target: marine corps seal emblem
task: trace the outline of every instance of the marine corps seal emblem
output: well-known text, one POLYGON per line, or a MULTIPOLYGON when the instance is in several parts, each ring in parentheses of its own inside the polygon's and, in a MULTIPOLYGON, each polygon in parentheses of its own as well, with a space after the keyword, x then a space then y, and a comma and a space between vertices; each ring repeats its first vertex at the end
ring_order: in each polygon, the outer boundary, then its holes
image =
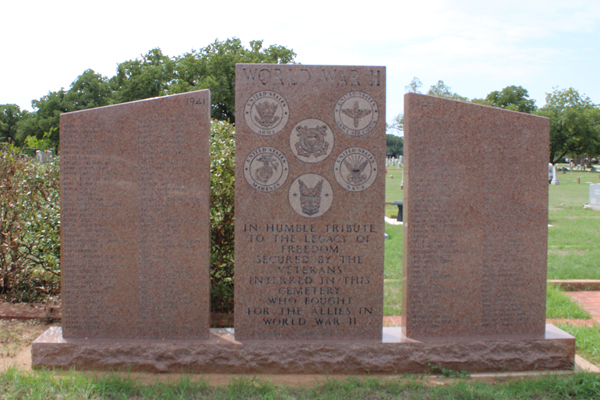
POLYGON ((289 172, 289 168, 287 159, 283 153, 276 149, 271 147, 261 147, 252 151, 247 157, 244 164, 244 175, 249 185, 259 192, 271 192, 278 189, 287 179, 289 172))

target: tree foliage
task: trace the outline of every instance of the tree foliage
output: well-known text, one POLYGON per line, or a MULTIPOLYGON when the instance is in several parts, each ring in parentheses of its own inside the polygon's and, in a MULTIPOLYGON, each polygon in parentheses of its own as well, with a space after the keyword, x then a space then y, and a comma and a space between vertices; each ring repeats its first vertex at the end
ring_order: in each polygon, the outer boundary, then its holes
POLYGON ((414 76, 410 83, 406 86, 405 87, 405 93, 416 93, 420 94, 421 93, 420 89, 423 85, 419 78, 414 76))
POLYGON ((386 156, 391 157, 397 157, 403 154, 403 146, 404 142, 402 137, 397 136, 388 134, 386 136, 386 156))
POLYGON ((442 80, 439 80, 437 84, 431 86, 427 93, 428 95, 456 100, 463 101, 469 101, 468 97, 465 97, 451 91, 451 87, 446 85, 442 80))
POLYGON ((90 108, 203 89, 211 89, 212 113, 213 118, 235 122, 235 63, 294 63, 295 54, 292 50, 280 45, 274 45, 264 48, 262 41, 251 41, 249 48, 244 47, 240 39, 234 38, 223 41, 217 41, 205 47, 176 57, 168 57, 158 48, 153 49, 138 58, 120 63, 117 67, 116 75, 109 78, 88 69, 73 82, 68 90, 62 88, 32 102, 34 113, 15 112, 9 105, 3 105, 0 120, 0 138, 9 137, 21 146, 29 135, 42 138, 45 132, 53 132, 51 139, 56 148, 59 142, 59 117, 61 113, 81 110, 90 108), (8 114, 17 116, 17 122, 10 118, 8 114))
POLYGON ((587 156, 592 157, 600 155, 600 107, 592 102, 588 97, 571 88, 560 90, 556 88, 552 93, 547 93, 545 106, 540 109, 536 114, 550 118, 550 162, 554 164, 566 156, 577 157, 587 156))
POLYGON ((22 111, 18 105, 14 104, 5 104, 0 106, 0 143, 5 142, 15 142, 17 134, 17 124, 24 116, 28 114, 27 110, 22 111))
POLYGON ((528 91, 521 86, 512 85, 504 88, 500 91, 494 91, 488 94, 485 100, 495 107, 504 108, 508 110, 518 111, 528 113, 532 113, 538 109, 535 104, 535 100, 529 98, 528 91))

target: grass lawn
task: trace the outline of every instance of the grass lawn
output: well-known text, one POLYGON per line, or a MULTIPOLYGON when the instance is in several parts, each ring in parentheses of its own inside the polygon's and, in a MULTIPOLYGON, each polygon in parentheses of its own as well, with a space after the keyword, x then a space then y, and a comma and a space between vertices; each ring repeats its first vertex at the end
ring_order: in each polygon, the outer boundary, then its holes
POLYGON ((591 210, 583 209, 583 205, 589 203, 589 183, 600 183, 599 172, 575 172, 564 174, 559 174, 560 185, 549 185, 549 223, 553 226, 549 228, 548 245, 548 279, 600 279, 600 212, 591 210), (581 183, 577 185, 577 177, 581 183))
POLYGON ((447 375, 433 382, 421 376, 406 376, 402 378, 386 379, 366 376, 361 378, 349 377, 343 380, 328 379, 324 382, 298 386, 279 385, 263 379, 245 378, 234 379, 231 383, 212 387, 205 380, 185 378, 167 383, 156 382, 147 384, 140 383, 133 377, 121 377, 110 374, 97 378, 77 373, 66 373, 57 377, 51 372, 26 372, 11 370, 0 374, 0 398, 13 399, 210 399, 336 399, 430 399, 492 399, 496 400, 531 399, 541 400, 550 399, 600 399, 600 375, 579 373, 572 375, 543 375, 533 378, 498 380, 491 384, 484 380, 470 379, 469 374, 447 375))

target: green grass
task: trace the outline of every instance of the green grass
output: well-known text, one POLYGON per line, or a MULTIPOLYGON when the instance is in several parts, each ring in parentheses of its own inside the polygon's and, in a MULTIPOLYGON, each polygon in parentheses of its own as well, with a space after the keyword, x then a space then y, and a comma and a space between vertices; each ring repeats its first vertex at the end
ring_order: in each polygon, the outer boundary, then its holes
POLYGON ((385 262, 384 275, 385 279, 402 279, 402 265, 403 237, 402 233, 403 225, 395 225, 385 224, 385 231, 390 238, 385 240, 385 262))
POLYGON ((577 354, 594 364, 599 365, 600 363, 600 325, 595 325, 591 327, 587 327, 583 326, 579 327, 566 324, 557 324, 558 327, 572 335, 575 336, 576 340, 577 354))
POLYGON ((275 384, 266 380, 254 378, 240 378, 227 385, 212 387, 203 379, 193 380, 188 377, 169 383, 156 383, 144 384, 131 377, 121 377, 110 374, 97 378, 71 372, 56 377, 50 371, 25 372, 12 369, 0 374, 0 398, 5 399, 159 399, 292 399, 344 399, 348 400, 405 399, 488 399, 492 400, 534 399, 538 400, 553 399, 600 399, 600 376, 596 374, 582 373, 571 375, 543 375, 532 378, 499 380, 492 384, 458 374, 456 378, 440 378, 435 385, 419 376, 408 376, 397 379, 383 379, 366 376, 362 378, 351 377, 341 380, 329 379, 324 382, 294 387, 275 384))
POLYGON ((394 225, 386 224, 385 231, 389 235, 389 239, 385 240, 385 264, 384 275, 385 279, 384 290, 384 299, 383 312, 385 316, 397 316, 401 315, 401 301, 402 257, 402 225, 394 225))
POLYGON ((599 172, 569 172, 565 174, 559 174, 560 185, 549 185, 549 224, 554 225, 549 228, 548 243, 548 279, 600 279, 600 212, 596 211, 583 209, 583 205, 589 203, 589 184, 585 182, 600 183, 599 172), (575 183, 579 176, 581 184, 575 183))
POLYGON ((547 305, 546 318, 589 319, 590 319, 591 315, 580 307, 577 302, 573 301, 571 298, 558 288, 552 285, 548 285, 547 290, 547 305))
MULTIPOLYGON (((402 169, 394 167, 388 167, 386 177, 386 193, 385 200, 386 202, 401 201, 403 200, 403 190, 400 189, 400 185, 402 181, 402 169)), ((396 217, 398 212, 398 207, 394 205, 385 205, 385 215, 389 217, 396 217)))

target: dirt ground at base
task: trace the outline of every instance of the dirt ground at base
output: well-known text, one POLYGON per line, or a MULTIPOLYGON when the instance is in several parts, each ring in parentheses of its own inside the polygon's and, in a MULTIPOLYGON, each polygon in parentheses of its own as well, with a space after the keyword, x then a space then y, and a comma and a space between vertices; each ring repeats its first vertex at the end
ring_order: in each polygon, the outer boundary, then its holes
POLYGON ((31 345, 33 341, 51 326, 59 326, 60 322, 55 322, 49 323, 45 321, 36 319, 27 320, 7 319, 0 319, 0 372, 11 366, 16 366, 20 370, 31 370, 31 345))

